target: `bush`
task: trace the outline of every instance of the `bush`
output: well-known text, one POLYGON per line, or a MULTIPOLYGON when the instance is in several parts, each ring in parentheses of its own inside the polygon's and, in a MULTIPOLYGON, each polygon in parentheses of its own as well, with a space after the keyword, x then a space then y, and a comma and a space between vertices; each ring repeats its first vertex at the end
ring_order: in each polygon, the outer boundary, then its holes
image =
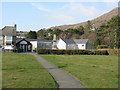
POLYGON ((64 50, 50 49, 37 49, 37 53, 40 54, 51 54, 64 55, 108 55, 108 53, 105 49, 104 51, 102 50, 103 51, 99 50, 93 50, 95 51, 89 50, 64 50))
POLYGON ((97 49, 101 51, 106 50, 109 54, 110 55, 120 55, 120 49, 97 49))
POLYGON ((95 50, 94 53, 96 55, 109 55, 108 51, 106 50, 95 50))
POLYGON ((109 55, 120 55, 120 49, 109 49, 108 51, 109 55))

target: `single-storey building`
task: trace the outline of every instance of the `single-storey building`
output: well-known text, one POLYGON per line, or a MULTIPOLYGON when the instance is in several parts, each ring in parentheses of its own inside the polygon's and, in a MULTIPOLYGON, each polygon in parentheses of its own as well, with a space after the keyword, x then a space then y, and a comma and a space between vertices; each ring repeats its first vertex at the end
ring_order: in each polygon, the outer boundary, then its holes
POLYGON ((59 39, 57 43, 58 44, 56 44, 58 49, 92 49, 92 47, 91 42, 87 39, 73 39, 75 40, 69 39, 59 39))
POLYGON ((16 42, 16 51, 19 52, 31 52, 32 50, 32 45, 29 40, 23 39, 16 42))

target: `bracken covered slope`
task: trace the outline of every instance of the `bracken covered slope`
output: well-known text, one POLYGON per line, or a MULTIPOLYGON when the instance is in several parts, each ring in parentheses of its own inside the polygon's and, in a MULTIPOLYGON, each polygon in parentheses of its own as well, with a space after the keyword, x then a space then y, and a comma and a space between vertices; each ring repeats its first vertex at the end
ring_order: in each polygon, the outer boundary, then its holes
MULTIPOLYGON (((120 10, 120 6, 119 8, 115 8, 109 12, 104 14, 101 16, 92 20, 90 20, 92 25, 94 24, 94 28, 95 26, 96 28, 103 24, 105 24, 113 17, 119 14, 120 10)), ((52 27, 50 28, 53 29, 58 28, 62 30, 65 30, 69 28, 77 28, 81 26, 81 25, 84 26, 88 23, 87 22, 83 22, 81 23, 70 25, 64 25, 52 27)))

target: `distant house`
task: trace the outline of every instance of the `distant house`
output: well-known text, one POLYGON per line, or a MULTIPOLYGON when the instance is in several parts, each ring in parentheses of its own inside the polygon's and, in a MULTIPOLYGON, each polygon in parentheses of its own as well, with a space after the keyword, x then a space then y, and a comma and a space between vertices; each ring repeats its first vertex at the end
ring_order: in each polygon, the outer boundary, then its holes
POLYGON ((16 24, 13 26, 6 26, 0 30, 0 46, 4 49, 9 50, 13 50, 14 48, 14 47, 16 40, 16 24))
POLYGON ((57 48, 60 49, 92 49, 92 47, 91 42, 87 39, 73 39, 75 40, 67 39, 59 39, 57 43, 57 48))

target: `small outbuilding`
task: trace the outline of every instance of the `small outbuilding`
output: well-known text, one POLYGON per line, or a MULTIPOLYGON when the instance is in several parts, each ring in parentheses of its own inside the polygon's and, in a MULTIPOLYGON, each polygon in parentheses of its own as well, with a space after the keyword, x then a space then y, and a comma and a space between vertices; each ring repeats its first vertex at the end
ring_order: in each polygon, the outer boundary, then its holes
POLYGON ((19 52, 31 52, 32 50, 32 45, 29 40, 23 39, 21 41, 20 39, 17 43, 16 41, 16 51, 19 52))

